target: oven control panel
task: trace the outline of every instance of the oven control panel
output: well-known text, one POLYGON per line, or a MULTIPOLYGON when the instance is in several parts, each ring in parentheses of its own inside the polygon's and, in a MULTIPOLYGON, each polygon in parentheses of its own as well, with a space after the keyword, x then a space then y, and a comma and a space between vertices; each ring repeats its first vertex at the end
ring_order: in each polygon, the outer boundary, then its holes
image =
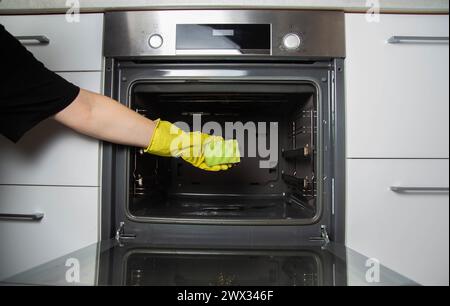
POLYGON ((105 14, 105 29, 104 48, 106 57, 178 56, 253 56, 323 58, 345 58, 345 22, 344 13, 327 11, 237 10, 186 10, 184 11, 146 11, 124 12, 109 12, 105 14))

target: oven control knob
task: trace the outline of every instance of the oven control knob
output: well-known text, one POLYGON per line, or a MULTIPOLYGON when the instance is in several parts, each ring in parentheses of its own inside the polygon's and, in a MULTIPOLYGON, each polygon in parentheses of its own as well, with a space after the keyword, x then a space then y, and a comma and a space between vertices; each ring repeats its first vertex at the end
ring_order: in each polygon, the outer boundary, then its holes
POLYGON ((294 33, 290 33, 286 35, 285 35, 283 39, 283 45, 285 49, 290 50, 295 50, 299 49, 302 43, 302 41, 299 35, 294 33))
POLYGON ((152 35, 151 35, 148 42, 150 47, 154 49, 160 49, 158 48, 162 47, 164 41, 162 36, 158 34, 154 34, 152 35))

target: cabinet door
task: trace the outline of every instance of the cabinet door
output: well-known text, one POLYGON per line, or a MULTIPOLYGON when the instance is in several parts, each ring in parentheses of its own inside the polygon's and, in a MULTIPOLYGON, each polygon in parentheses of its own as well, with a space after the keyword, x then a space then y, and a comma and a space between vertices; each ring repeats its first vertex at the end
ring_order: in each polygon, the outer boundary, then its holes
MULTIPOLYGON (((24 137, 18 144, 14 144, 0 135, 0 184, 50 185, 83 186, 99 186, 99 141, 81 135, 51 120, 43 122, 28 133, 24 137)), ((73 73, 60 73, 63 77, 83 88, 96 92, 101 92, 101 72, 75 72, 73 73)))
POLYGON ((27 37, 27 40, 21 40, 24 44, 34 55, 39 60, 47 67, 51 70, 59 72, 68 71, 100 71, 102 67, 103 18, 103 14, 82 14, 80 17, 80 22, 67 22, 65 15, 48 15, 0 16, 0 23, 13 35, 17 37, 27 37))
POLYGON ((384 265, 422 284, 429 285, 448 285, 449 279, 449 160, 348 160, 347 212, 347 246, 365 255, 375 257, 384 265), (448 188, 445 190, 434 190, 429 188, 448 188))
POLYGON ((98 236, 98 207, 99 187, 70 187, 14 186, 0 186, 0 280, 5 278, 97 242, 98 236), (19 216, 43 214, 42 220, 18 220, 19 216))
POLYGON ((449 47, 448 43, 449 27, 449 16, 399 15, 382 15, 379 23, 368 23, 364 14, 346 14, 347 53, 346 66, 347 139, 347 157, 352 158, 449 158, 449 47), (397 43, 388 43, 387 40, 394 36, 420 36, 413 41, 401 40, 397 43), (422 41, 434 37, 447 38, 447 42, 438 42, 422 41))

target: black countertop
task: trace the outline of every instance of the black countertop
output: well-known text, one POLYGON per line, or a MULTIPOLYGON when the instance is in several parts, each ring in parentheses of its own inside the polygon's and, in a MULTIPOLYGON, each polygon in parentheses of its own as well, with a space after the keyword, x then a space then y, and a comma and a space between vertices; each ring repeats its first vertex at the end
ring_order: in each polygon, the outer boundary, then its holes
POLYGON ((3 281, 2 285, 67 285, 71 286, 88 285, 132 285, 205 286, 331 286, 364 285, 372 286, 387 285, 417 285, 416 283, 397 273, 360 254, 341 245, 331 243, 326 246, 312 245, 285 250, 235 249, 205 249, 199 248, 177 249, 126 243, 122 245, 113 240, 95 244, 3 281))

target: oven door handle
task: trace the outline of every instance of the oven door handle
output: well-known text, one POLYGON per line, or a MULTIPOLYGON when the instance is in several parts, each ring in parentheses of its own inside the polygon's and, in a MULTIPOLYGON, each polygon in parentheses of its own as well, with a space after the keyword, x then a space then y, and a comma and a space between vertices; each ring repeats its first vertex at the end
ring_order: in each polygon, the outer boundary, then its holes
POLYGON ((438 193, 440 194, 445 193, 449 193, 449 187, 416 187, 396 186, 392 186, 391 185, 390 190, 396 193, 438 193))
POLYGON ((449 37, 429 36, 392 36, 386 41, 390 44, 448 44, 449 42, 449 37))
POLYGON ((43 213, 25 214, 6 214, 0 213, 0 221, 21 221, 36 222, 41 222, 45 215, 43 213))
POLYGON ((16 36, 14 37, 22 43, 22 45, 46 45, 50 44, 50 40, 47 36, 43 35, 33 35, 31 36, 16 36))

